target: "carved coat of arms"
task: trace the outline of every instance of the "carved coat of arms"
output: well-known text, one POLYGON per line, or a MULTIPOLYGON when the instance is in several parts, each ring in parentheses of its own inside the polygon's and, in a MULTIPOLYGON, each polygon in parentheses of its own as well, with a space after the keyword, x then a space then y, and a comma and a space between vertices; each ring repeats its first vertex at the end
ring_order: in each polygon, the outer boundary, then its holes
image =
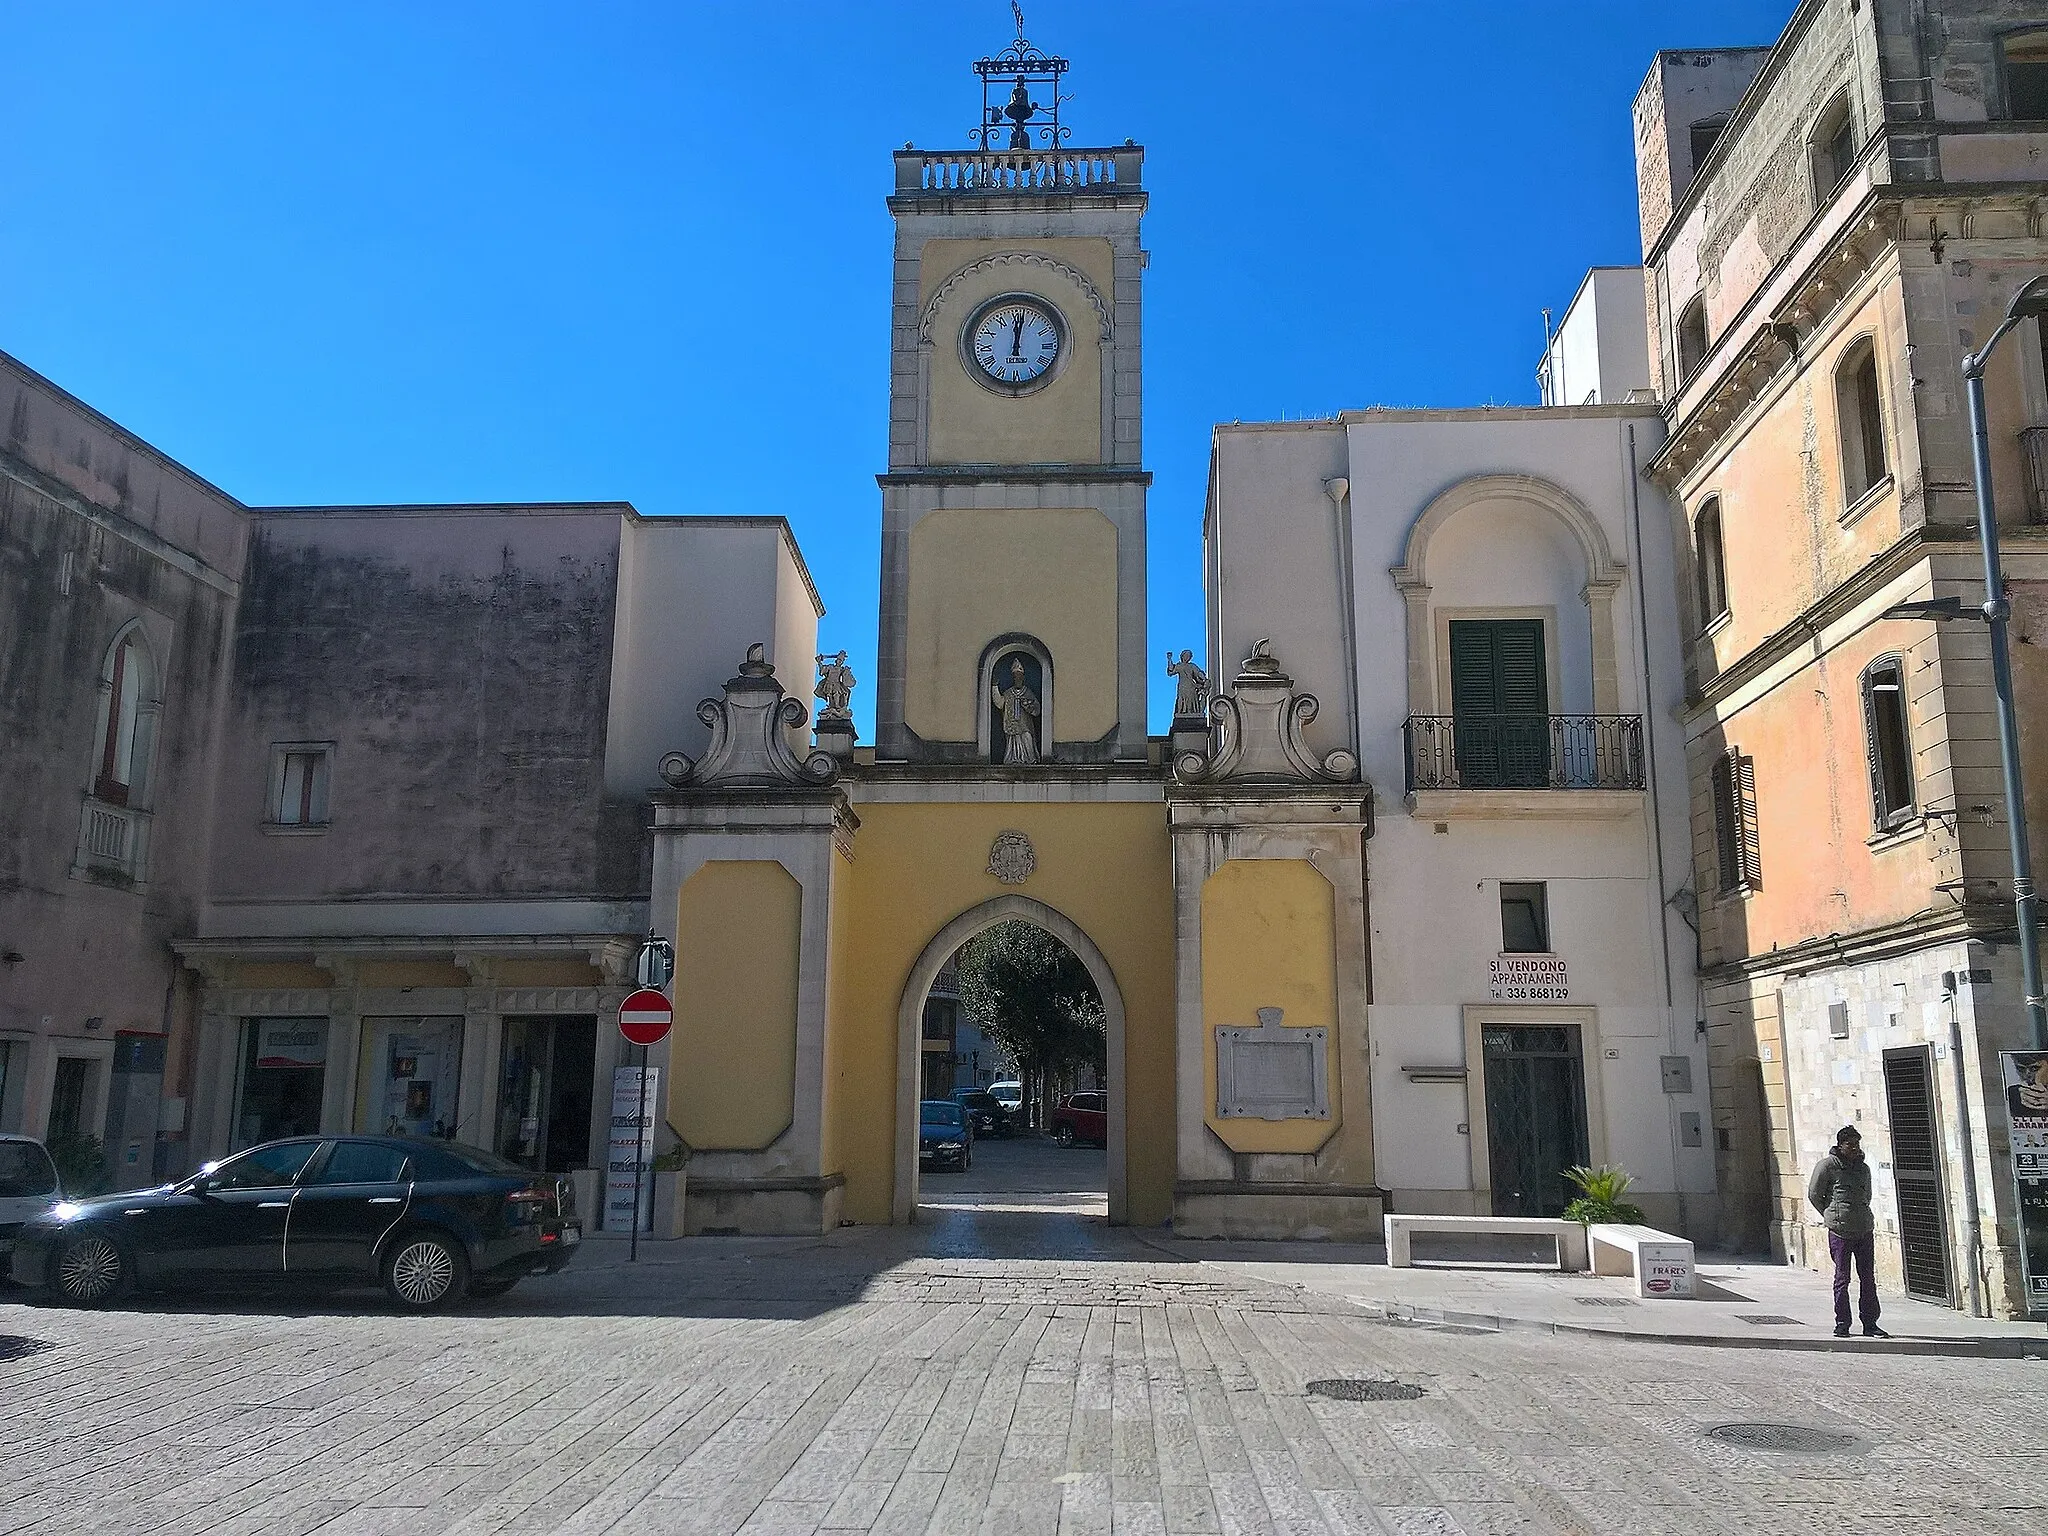
POLYGON ((1036 869, 1035 852, 1029 838, 1021 831, 1005 830, 996 837, 990 851, 987 872, 1004 884, 1015 885, 1024 883, 1036 869))

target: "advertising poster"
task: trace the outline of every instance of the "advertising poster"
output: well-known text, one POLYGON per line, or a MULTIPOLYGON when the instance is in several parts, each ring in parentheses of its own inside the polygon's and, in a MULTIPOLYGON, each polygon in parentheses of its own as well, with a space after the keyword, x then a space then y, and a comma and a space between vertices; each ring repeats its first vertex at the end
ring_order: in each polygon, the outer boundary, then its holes
POLYGON ((660 1067, 648 1067, 645 1097, 646 1117, 641 1116, 642 1092, 640 1067, 620 1066, 615 1068, 607 1155, 604 1230, 622 1232, 632 1230, 636 1168, 644 1169, 640 1177, 640 1231, 651 1228, 654 1176, 650 1166, 654 1155, 653 1119, 660 1101, 660 1067))
POLYGON ((2048 1052, 2001 1052, 2001 1078, 2010 1126, 2010 1146, 2020 1229, 2023 1281, 2030 1315, 2048 1315, 2048 1052))

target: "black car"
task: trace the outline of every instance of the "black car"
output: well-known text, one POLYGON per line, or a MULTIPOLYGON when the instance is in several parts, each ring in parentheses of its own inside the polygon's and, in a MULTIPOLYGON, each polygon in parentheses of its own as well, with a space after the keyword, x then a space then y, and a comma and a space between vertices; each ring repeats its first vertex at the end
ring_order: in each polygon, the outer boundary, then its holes
POLYGON ((175 1184, 64 1203, 26 1222, 17 1234, 12 1259, 12 1279, 78 1306, 108 1305, 133 1288, 232 1287, 282 1280, 341 1287, 381 1282, 397 1306, 416 1312, 504 1293, 527 1274, 558 1271, 573 1257, 582 1235, 569 1179, 530 1171, 482 1150, 433 1140, 353 1136, 298 1138, 268 1143, 214 1164, 175 1184))
POLYGON ((1008 1112, 994 1096, 985 1090, 962 1089, 955 1092, 952 1097, 963 1109, 976 1137, 1001 1138, 1013 1135, 1013 1125, 1008 1112))

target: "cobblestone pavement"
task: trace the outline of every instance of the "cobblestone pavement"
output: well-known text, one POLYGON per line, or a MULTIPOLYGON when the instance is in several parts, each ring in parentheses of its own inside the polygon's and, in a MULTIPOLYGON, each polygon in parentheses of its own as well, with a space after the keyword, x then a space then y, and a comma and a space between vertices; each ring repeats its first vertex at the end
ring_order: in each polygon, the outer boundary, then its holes
POLYGON ((1337 1298, 1278 1287, 1216 1265, 1180 1262, 1053 1196, 939 1210, 915 1231, 847 1230, 821 1241, 713 1239, 647 1245, 633 1267, 617 1243, 594 1241, 567 1272, 449 1316, 394 1318, 375 1297, 236 1303, 144 1300, 102 1315, 32 1305, 0 1292, 0 1333, 48 1344, 0 1363, 0 1533, 725 1533, 892 1532, 1395 1533, 2038 1533, 2048 1528, 2048 1363, 1779 1354, 1397 1326, 1337 1298), (1734 1420, 1821 1426, 1855 1437, 1848 1453, 1808 1456, 1743 1450, 1702 1434, 1734 1420), (1414 1402, 1342 1402, 1305 1393, 1308 1381, 1336 1377, 1401 1381, 1424 1389, 1414 1402))

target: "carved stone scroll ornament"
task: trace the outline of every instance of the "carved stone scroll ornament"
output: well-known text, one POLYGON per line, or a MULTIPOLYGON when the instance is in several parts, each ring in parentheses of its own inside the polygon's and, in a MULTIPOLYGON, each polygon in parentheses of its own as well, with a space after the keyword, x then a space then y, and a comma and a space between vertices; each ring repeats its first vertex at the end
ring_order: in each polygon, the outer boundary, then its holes
POLYGON ((986 871, 1006 886, 1023 884, 1036 870, 1035 848, 1026 834, 1014 829, 1000 832, 992 844, 986 871))
POLYGON ((724 698, 704 698, 697 707, 698 718, 711 727, 711 741, 703 757, 695 760, 680 752, 667 753, 658 763, 662 779, 671 786, 696 788, 807 787, 831 784, 840 768, 832 754, 816 750, 801 759, 789 744, 785 729, 803 727, 809 715, 803 701, 787 695, 765 658, 765 646, 758 643, 749 646, 738 674, 723 685, 724 698))
POLYGON ((1209 753, 1182 752, 1173 759, 1174 780, 1184 784, 1239 783, 1350 783, 1359 780, 1360 763, 1355 753, 1341 748, 1318 757, 1303 738, 1303 728, 1316 719, 1320 705, 1314 694, 1299 693, 1271 653, 1270 640, 1262 638, 1253 645, 1229 691, 1210 699, 1208 712, 1213 734, 1209 753))

